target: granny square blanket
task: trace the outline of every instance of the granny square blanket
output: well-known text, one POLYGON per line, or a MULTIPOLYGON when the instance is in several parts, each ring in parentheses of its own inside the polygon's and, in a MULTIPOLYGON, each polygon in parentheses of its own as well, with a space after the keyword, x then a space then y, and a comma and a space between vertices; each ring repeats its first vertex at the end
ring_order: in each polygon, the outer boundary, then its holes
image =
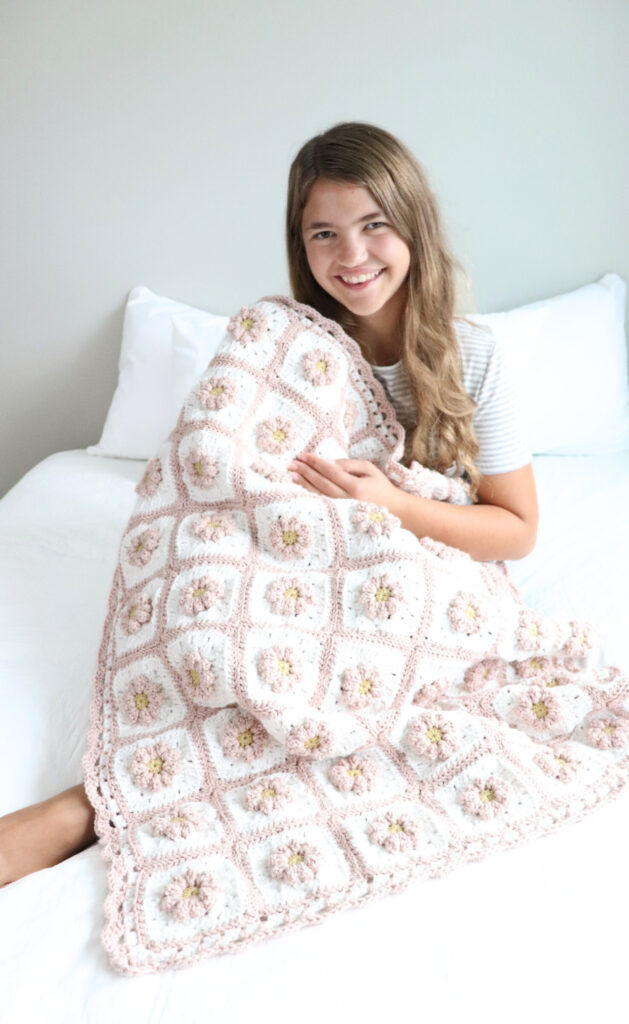
POLYGON ((93 683, 84 777, 109 875, 102 940, 114 969, 131 975, 182 967, 324 919, 327 915, 556 829, 613 796, 625 782, 629 765, 629 677, 616 668, 587 668, 595 637, 589 624, 553 621, 524 606, 503 562, 481 562, 429 538, 418 539, 384 508, 351 499, 331 499, 294 484, 286 468, 291 458, 306 449, 327 458, 368 458, 407 492, 444 501, 470 502, 464 481, 401 462, 404 436, 383 390, 354 342, 337 325, 288 298, 272 297, 240 311, 211 363, 187 399, 173 433, 146 467, 133 513, 123 534, 93 683))

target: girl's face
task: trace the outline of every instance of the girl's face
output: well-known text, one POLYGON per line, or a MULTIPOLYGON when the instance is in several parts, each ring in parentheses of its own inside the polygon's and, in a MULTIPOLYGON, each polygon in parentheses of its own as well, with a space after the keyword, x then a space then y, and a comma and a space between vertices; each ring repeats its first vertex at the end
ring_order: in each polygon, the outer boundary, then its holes
POLYGON ((406 283, 410 262, 410 250, 370 192, 365 186, 327 179, 319 177, 311 188, 302 216, 302 231, 308 263, 315 279, 324 290, 356 316, 377 322, 379 327, 396 327, 406 298, 406 283))

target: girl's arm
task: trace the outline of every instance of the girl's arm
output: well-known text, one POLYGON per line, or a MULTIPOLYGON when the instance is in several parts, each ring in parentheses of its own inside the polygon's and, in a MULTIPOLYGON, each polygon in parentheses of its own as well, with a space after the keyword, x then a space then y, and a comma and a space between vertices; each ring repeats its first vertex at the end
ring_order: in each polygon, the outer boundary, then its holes
POLYGON ((373 463, 360 460, 343 460, 329 461, 305 452, 289 465, 293 480, 312 492, 339 498, 352 498, 384 506, 401 520, 403 527, 420 537, 427 536, 469 553, 476 560, 518 559, 529 553, 535 545, 538 520, 538 505, 532 463, 512 472, 482 477, 478 492, 478 505, 458 506, 441 501, 413 496, 396 487, 373 463))

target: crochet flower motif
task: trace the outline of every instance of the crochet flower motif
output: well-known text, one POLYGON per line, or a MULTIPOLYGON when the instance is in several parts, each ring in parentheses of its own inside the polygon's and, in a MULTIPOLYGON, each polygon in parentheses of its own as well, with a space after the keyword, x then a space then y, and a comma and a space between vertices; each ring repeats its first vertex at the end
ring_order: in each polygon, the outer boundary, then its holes
POLYGON ((287 471, 279 468, 275 467, 265 459, 258 459, 250 465, 251 470, 259 475, 272 482, 276 482, 287 483, 291 482, 291 478, 287 471))
POLYGON ((174 840, 187 838, 192 834, 202 831, 205 827, 205 821, 194 806, 181 803, 173 807, 169 812, 156 816, 151 823, 153 834, 174 840))
POLYGON ((125 632, 129 635, 135 634, 144 625, 150 621, 153 609, 152 601, 149 595, 145 593, 141 593, 130 600, 126 607, 122 616, 121 625, 125 632))
POLYGON ((534 758, 534 762, 547 774, 562 782, 569 782, 576 776, 582 763, 581 759, 568 747, 564 745, 549 745, 541 750, 534 758))
POLYGON ((553 658, 541 657, 533 657, 520 661, 515 661, 511 663, 517 676, 521 678, 529 678, 533 677, 541 681, 546 679, 547 675, 554 665, 553 658))
POLYGON ((290 731, 286 741, 287 751, 292 754, 313 759, 320 759, 327 756, 331 753, 333 745, 332 733, 324 724, 308 718, 290 731))
POLYGON ((373 577, 362 584, 359 596, 360 603, 368 616, 373 619, 380 618, 389 618, 397 612, 404 598, 403 590, 400 583, 387 574, 373 577))
POLYGON ((562 715, 560 703, 554 695, 548 692, 547 687, 535 683, 519 698, 518 711, 521 720, 537 731, 546 731, 555 727, 561 722, 562 715))
POLYGON ((155 494, 162 480, 162 470, 159 458, 151 458, 147 463, 145 471, 141 479, 135 488, 136 493, 142 497, 150 497, 155 494))
POLYGON ((486 659, 474 665, 466 671, 464 678, 465 689, 470 692, 474 692, 483 688, 490 683, 494 683, 499 686, 503 685, 506 679, 506 669, 504 663, 498 659, 486 659))
POLYGON ((570 657, 584 657, 595 647, 598 642, 597 634, 591 625, 587 623, 580 623, 574 621, 570 623, 572 634, 564 646, 563 652, 570 657))
POLYGON ((217 513, 201 515, 193 521, 190 528, 192 533, 199 538, 205 541, 216 542, 225 537, 230 536, 236 531, 236 523, 231 517, 225 514, 217 513))
POLYGON ((368 836, 371 842, 381 846, 390 853, 407 852, 416 847, 419 839, 420 830, 416 822, 406 813, 399 814, 389 811, 372 822, 368 830, 368 836))
POLYGON ((146 675, 141 675, 132 679, 123 696, 122 703, 129 721, 135 724, 147 725, 159 718, 163 697, 163 691, 162 687, 148 679, 146 675))
POLYGON ((140 568, 146 566, 159 543, 160 535, 159 531, 155 528, 148 528, 133 539, 127 548, 127 555, 129 563, 140 568))
POLYGON ((237 760, 249 762, 261 756, 267 747, 268 743, 268 735, 262 725, 254 716, 239 713, 227 723, 223 731, 221 739, 221 745, 226 756, 237 760))
POLYGON ((223 377, 211 377, 201 383, 197 394, 201 407, 207 410, 218 410, 223 408, 234 401, 237 392, 235 384, 227 378, 223 377))
POLYGON ((184 466, 192 481, 195 486, 202 489, 206 489, 210 487, 218 471, 217 463, 215 458, 197 447, 192 449, 184 460, 184 466))
POLYGON ((273 613, 286 616, 296 616, 305 612, 309 605, 314 604, 314 596, 308 583, 296 577, 283 577, 268 584, 265 595, 271 606, 273 613))
POLYGON ((468 634, 477 634, 488 619, 482 604, 474 594, 467 592, 459 592, 451 602, 448 611, 450 622, 455 631, 468 634))
POLYGON ((380 699, 386 691, 376 667, 360 663, 355 667, 345 669, 342 676, 341 691, 345 701, 351 708, 363 709, 371 706, 374 701, 380 699))
POLYGON ((261 652, 258 658, 258 669, 263 681, 269 685, 274 692, 286 692, 292 690, 302 677, 302 664, 291 648, 277 646, 261 652))
POLYGON ((484 820, 488 820, 498 815, 508 804, 510 793, 510 789, 507 783, 494 775, 490 775, 483 779, 477 779, 464 789, 461 795, 461 803, 465 811, 484 820))
POLYGON ((189 652, 184 656, 182 664, 185 683, 194 697, 203 700, 209 699, 215 693, 216 676, 211 664, 196 652, 189 652))
POLYGON ((430 714, 412 721, 408 731, 408 741, 417 753, 431 761, 444 760, 451 756, 457 748, 458 744, 455 730, 452 723, 438 714, 430 714))
POLYGON ((238 314, 230 318, 227 327, 228 332, 232 334, 233 337, 244 345, 260 340, 264 333, 267 327, 267 321, 265 316, 258 310, 254 308, 242 307, 238 314))
POLYGON ((180 756, 178 751, 159 739, 154 745, 137 749, 130 766, 130 771, 136 783, 139 787, 155 791, 169 786, 180 770, 180 756))
POLYGON ((296 884, 308 881, 316 877, 319 870, 321 856, 319 850, 311 844, 296 839, 290 841, 272 854, 269 861, 270 874, 274 879, 292 884, 296 884))
POLYGON ((304 374, 311 383, 316 386, 330 385, 334 380, 338 372, 338 362, 331 354, 319 349, 305 354, 302 362, 304 374))
POLYGON ((543 645, 550 637, 550 629, 541 616, 529 610, 520 613, 518 629, 516 631, 515 639, 518 646, 524 650, 533 650, 543 645))
POLYGON ((245 804, 249 810, 263 813, 267 815, 283 807, 292 801, 293 797, 290 787, 280 775, 272 778, 257 780, 245 791, 245 804))
POLYGON ((396 517, 389 513, 387 509, 370 503, 360 502, 353 511, 352 520, 356 528, 361 532, 373 537, 390 536, 395 528, 401 525, 400 520, 396 517))
POLYGON ((292 423, 284 417, 278 416, 265 421, 258 425, 256 437, 258 448, 263 451, 277 455, 286 453, 294 446, 296 439, 296 432, 292 423))
POLYGON ((444 678, 439 678, 422 685, 413 697, 412 704, 428 707, 433 707, 438 704, 451 685, 451 681, 444 678))
POLYGON ((455 561, 463 559, 471 559, 467 553, 446 544, 433 538, 427 536, 420 539, 420 543, 424 549, 428 550, 437 557, 445 561, 455 561))
POLYGON ((205 575, 195 580, 189 585, 182 588, 179 602, 182 609, 189 615, 195 615, 216 605, 223 596, 224 590, 222 583, 205 575))
POLYGON ((337 789, 342 792, 352 792, 359 795, 372 790, 378 776, 378 772, 375 764, 371 759, 354 755, 337 760, 328 770, 328 778, 337 789))
POLYGON ((629 742, 629 724, 624 720, 609 716, 591 721, 587 729, 587 740, 593 746, 600 749, 620 748, 626 746, 629 742))
POLYGON ((295 559, 303 556, 312 543, 312 530, 306 521, 298 517, 288 517, 280 515, 270 528, 269 538, 272 549, 283 559, 295 559))
POLYGON ((212 876, 206 872, 190 869, 173 878, 163 890, 161 903, 163 909, 172 914, 177 920, 182 921, 203 916, 208 913, 221 891, 212 876))

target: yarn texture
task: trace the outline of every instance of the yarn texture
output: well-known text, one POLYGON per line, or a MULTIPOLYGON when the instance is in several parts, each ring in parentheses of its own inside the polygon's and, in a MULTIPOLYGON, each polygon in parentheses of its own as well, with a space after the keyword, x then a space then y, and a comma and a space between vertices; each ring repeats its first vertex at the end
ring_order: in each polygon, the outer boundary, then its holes
POLYGON ((293 482, 285 467, 302 450, 329 458, 369 459, 407 492, 459 504, 469 503, 467 484, 415 464, 403 467, 403 429, 359 348, 337 325, 290 299, 276 295, 239 311, 213 360, 184 403, 177 425, 137 485, 138 500, 122 537, 94 679, 83 773, 109 878, 102 940, 114 969, 129 975, 179 968, 324 919, 327 915, 549 832, 588 813, 623 787, 629 765, 629 677, 616 668, 587 668, 587 656, 597 641, 590 625, 545 618, 524 605, 503 562, 480 562, 431 538, 417 539, 384 507, 309 493, 293 482))

